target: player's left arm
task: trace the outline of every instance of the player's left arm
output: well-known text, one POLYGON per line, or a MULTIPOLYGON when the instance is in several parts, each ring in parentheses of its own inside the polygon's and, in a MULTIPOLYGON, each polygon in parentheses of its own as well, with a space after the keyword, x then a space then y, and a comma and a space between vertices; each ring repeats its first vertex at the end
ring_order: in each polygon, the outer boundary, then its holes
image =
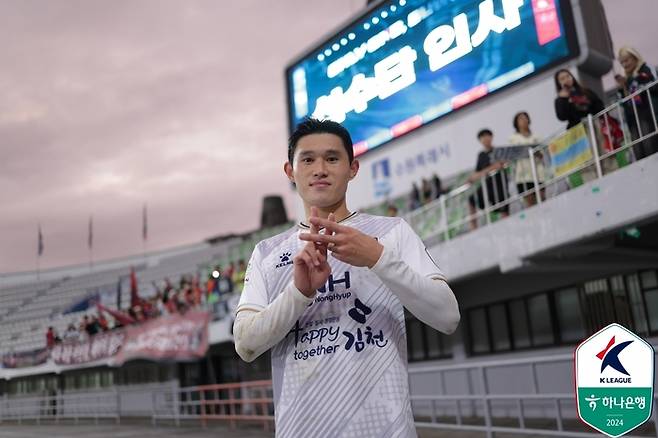
POLYGON ((370 268, 391 291, 397 295, 403 305, 420 320, 443 333, 449 334, 455 331, 460 319, 460 314, 456 298, 444 276, 427 251, 423 242, 403 219, 395 228, 391 239, 385 239, 384 244, 354 228, 343 225, 321 218, 314 218, 315 224, 325 228, 325 234, 313 234, 307 233, 300 235, 300 239, 326 244, 333 257, 351 265, 370 268))

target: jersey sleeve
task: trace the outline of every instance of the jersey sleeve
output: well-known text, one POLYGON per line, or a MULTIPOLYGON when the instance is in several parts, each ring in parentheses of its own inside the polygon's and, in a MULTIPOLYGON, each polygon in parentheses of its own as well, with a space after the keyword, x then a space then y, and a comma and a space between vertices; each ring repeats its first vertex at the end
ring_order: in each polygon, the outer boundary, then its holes
POLYGON ((430 254, 422 240, 405 220, 401 219, 397 227, 397 232, 398 246, 400 254, 400 258, 408 264, 413 270, 426 277, 437 277, 446 280, 445 276, 430 254))
POLYGON ((236 312, 247 309, 251 310, 260 311, 264 309, 269 303, 266 282, 262 270, 262 257, 258 244, 252 254, 245 273, 244 286, 236 312))

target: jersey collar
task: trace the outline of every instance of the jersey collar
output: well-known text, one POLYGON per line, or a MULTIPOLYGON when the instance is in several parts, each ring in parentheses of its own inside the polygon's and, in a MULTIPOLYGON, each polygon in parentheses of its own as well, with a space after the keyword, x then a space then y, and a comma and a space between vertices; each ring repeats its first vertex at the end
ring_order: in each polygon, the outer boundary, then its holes
MULTIPOLYGON (((357 213, 359 212, 355 211, 343 219, 337 222, 338 223, 343 223, 359 214, 357 213)), ((298 223, 298 227, 302 229, 310 229, 310 226, 301 221, 298 223)))

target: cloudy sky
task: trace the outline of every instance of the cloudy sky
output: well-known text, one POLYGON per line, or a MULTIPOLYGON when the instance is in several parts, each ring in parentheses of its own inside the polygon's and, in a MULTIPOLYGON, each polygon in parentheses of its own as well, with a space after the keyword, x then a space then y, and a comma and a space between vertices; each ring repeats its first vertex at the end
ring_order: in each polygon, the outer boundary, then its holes
MULTIPOLYGON (((45 247, 41 268, 87 262, 87 228, 90 215, 94 218, 94 259, 98 260, 141 252, 141 210, 144 202, 149 203, 149 249, 160 249, 193 242, 222 233, 247 231, 258 227, 262 196, 269 194, 283 194, 290 214, 294 211, 293 199, 282 172, 287 136, 283 74, 286 63, 326 33, 354 15, 365 5, 365 0, 254 0, 228 1, 206 0, 104 0, 0 0, 0 269, 3 273, 35 269, 38 222, 42 225, 45 247)), ((658 8, 656 0, 604 0, 614 40, 636 45, 648 60, 658 64, 658 54, 653 27, 658 8)))

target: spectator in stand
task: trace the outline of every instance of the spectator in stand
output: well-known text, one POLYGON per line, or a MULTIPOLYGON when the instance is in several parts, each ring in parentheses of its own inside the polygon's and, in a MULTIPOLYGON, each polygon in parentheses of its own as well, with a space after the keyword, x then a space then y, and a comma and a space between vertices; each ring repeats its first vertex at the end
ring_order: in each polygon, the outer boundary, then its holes
POLYGON ((97 320, 98 326, 100 331, 104 332, 109 330, 109 324, 105 316, 101 313, 98 317, 97 320))
POLYGON ((55 327, 50 326, 47 331, 46 336, 46 340, 47 348, 52 348, 56 345, 55 344, 60 342, 61 340, 57 334, 54 328, 55 327))
POLYGON ((167 308, 167 312, 170 314, 176 314, 178 311, 178 299, 177 292, 173 290, 171 290, 165 303, 165 307, 167 308))
MULTIPOLYGON (((493 162, 492 155, 494 149, 493 142, 493 134, 491 130, 485 128, 478 132, 477 137, 483 148, 478 155, 475 171, 469 176, 468 181, 473 183, 485 177, 485 185, 487 189, 488 204, 491 206, 505 201, 507 197, 507 179, 503 169, 505 163, 501 161, 493 162), (488 173, 496 171, 493 175, 487 177, 488 173)), ((471 218, 471 229, 477 229, 476 207, 482 210, 486 207, 483 190, 480 186, 474 194, 469 197, 469 203, 471 218)), ((509 209, 509 205, 507 204, 497 208, 495 211, 499 212, 503 218, 508 216, 509 209)))
POLYGON ((187 298, 184 291, 180 290, 182 291, 177 292, 176 296, 177 300, 177 312, 181 314, 184 314, 187 310, 187 298))
POLYGON ((146 321, 146 317, 143 309, 140 305, 136 305, 132 307, 134 318, 138 325, 146 321))
POLYGON ((422 205, 426 205, 428 203, 433 199, 432 194, 432 188, 431 184, 429 180, 425 178, 422 178, 421 184, 422 194, 421 192, 422 198, 422 205))
MULTIPOLYGON (((537 202, 536 194, 534 190, 534 181, 530 159, 528 155, 528 158, 521 158, 516 161, 514 171, 516 187, 519 194, 531 190, 524 198, 524 200, 527 206, 534 206, 537 202)), ((531 121, 528 112, 522 111, 514 115, 513 124, 515 133, 510 136, 509 141, 510 145, 525 146, 535 146, 540 143, 540 139, 531 132, 530 127, 531 121)), ((545 180, 545 171, 540 154, 535 154, 535 168, 538 182, 541 183, 545 180)))
POLYGON ((226 280, 226 285, 227 289, 230 294, 234 292, 235 288, 232 278, 235 270, 233 264, 234 263, 230 263, 226 270, 223 271, 223 273, 222 278, 226 280))
POLYGON ((162 293, 158 292, 155 298, 155 304, 154 308, 157 315, 158 316, 166 315, 167 311, 164 302, 164 297, 162 293))
MULTIPOLYGON (((620 75, 616 76, 618 84, 618 98, 623 98, 633 93, 652 82, 656 80, 656 73, 644 60, 638 51, 630 47, 622 47, 618 54, 618 59, 624 70, 625 77, 620 75)), ((647 92, 643 92, 624 103, 624 110, 626 118, 633 140, 654 132, 656 129, 651 109, 653 103, 654 111, 658 113, 658 101, 655 97, 658 93, 658 87, 653 87, 650 92, 652 103, 647 92)), ((658 134, 634 145, 633 150, 637 161, 654 153, 658 152, 658 134)))
POLYGON ((241 293, 244 285, 244 280, 246 272, 246 264, 244 259, 240 259, 238 263, 238 267, 235 272, 233 278, 234 290, 241 293))
POLYGON ((233 281, 225 275, 220 275, 217 281, 218 286, 217 287, 217 292, 220 298, 233 292, 233 281))
POLYGON ((80 326, 82 330, 83 331, 88 335, 86 336, 91 336, 92 334, 93 333, 89 333, 93 330, 91 327, 90 320, 88 315, 84 315, 80 326))
POLYGON ((97 316, 93 316, 90 318, 88 318, 87 329, 88 335, 92 336, 96 334, 100 331, 100 326, 96 317, 97 316))
POLYGON ((216 280, 213 276, 212 271, 208 276, 208 278, 206 282, 206 294, 208 298, 214 293, 216 289, 216 285, 217 281, 216 280))
POLYGON ((412 211, 420 207, 421 205, 421 196, 420 191, 416 183, 412 183, 412 190, 410 194, 409 205, 409 210, 412 211))
POLYGON ((439 198, 443 193, 442 183, 440 179, 436 173, 434 173, 431 179, 431 196, 433 200, 439 198))
POLYGON ((173 287, 169 278, 165 278, 165 285, 164 290, 165 298, 169 292, 173 289, 173 287))
POLYGON ((188 286, 187 285, 185 289, 184 290, 186 309, 187 310, 191 309, 189 308, 194 308, 196 304, 194 292, 192 288, 188 286))
POLYGON ((398 210, 396 206, 392 204, 389 204, 387 208, 387 216, 392 217, 396 217, 398 214, 398 210))
POLYGON ((143 314, 145 319, 149 319, 155 317, 156 317, 155 310, 156 312, 154 303, 152 299, 144 300, 146 299, 141 299, 140 302, 141 310, 143 314))
POLYGON ((581 86, 568 69, 561 69, 554 75, 555 84, 558 95, 555 101, 555 109, 557 118, 562 121, 567 121, 567 130, 581 122, 581 120, 589 114, 595 114, 603 110, 604 106, 601 98, 592 91, 581 86))
POLYGON ((79 340, 79 333, 75 326, 75 324, 71 323, 68 327, 63 336, 64 341, 68 343, 75 342, 79 340))

